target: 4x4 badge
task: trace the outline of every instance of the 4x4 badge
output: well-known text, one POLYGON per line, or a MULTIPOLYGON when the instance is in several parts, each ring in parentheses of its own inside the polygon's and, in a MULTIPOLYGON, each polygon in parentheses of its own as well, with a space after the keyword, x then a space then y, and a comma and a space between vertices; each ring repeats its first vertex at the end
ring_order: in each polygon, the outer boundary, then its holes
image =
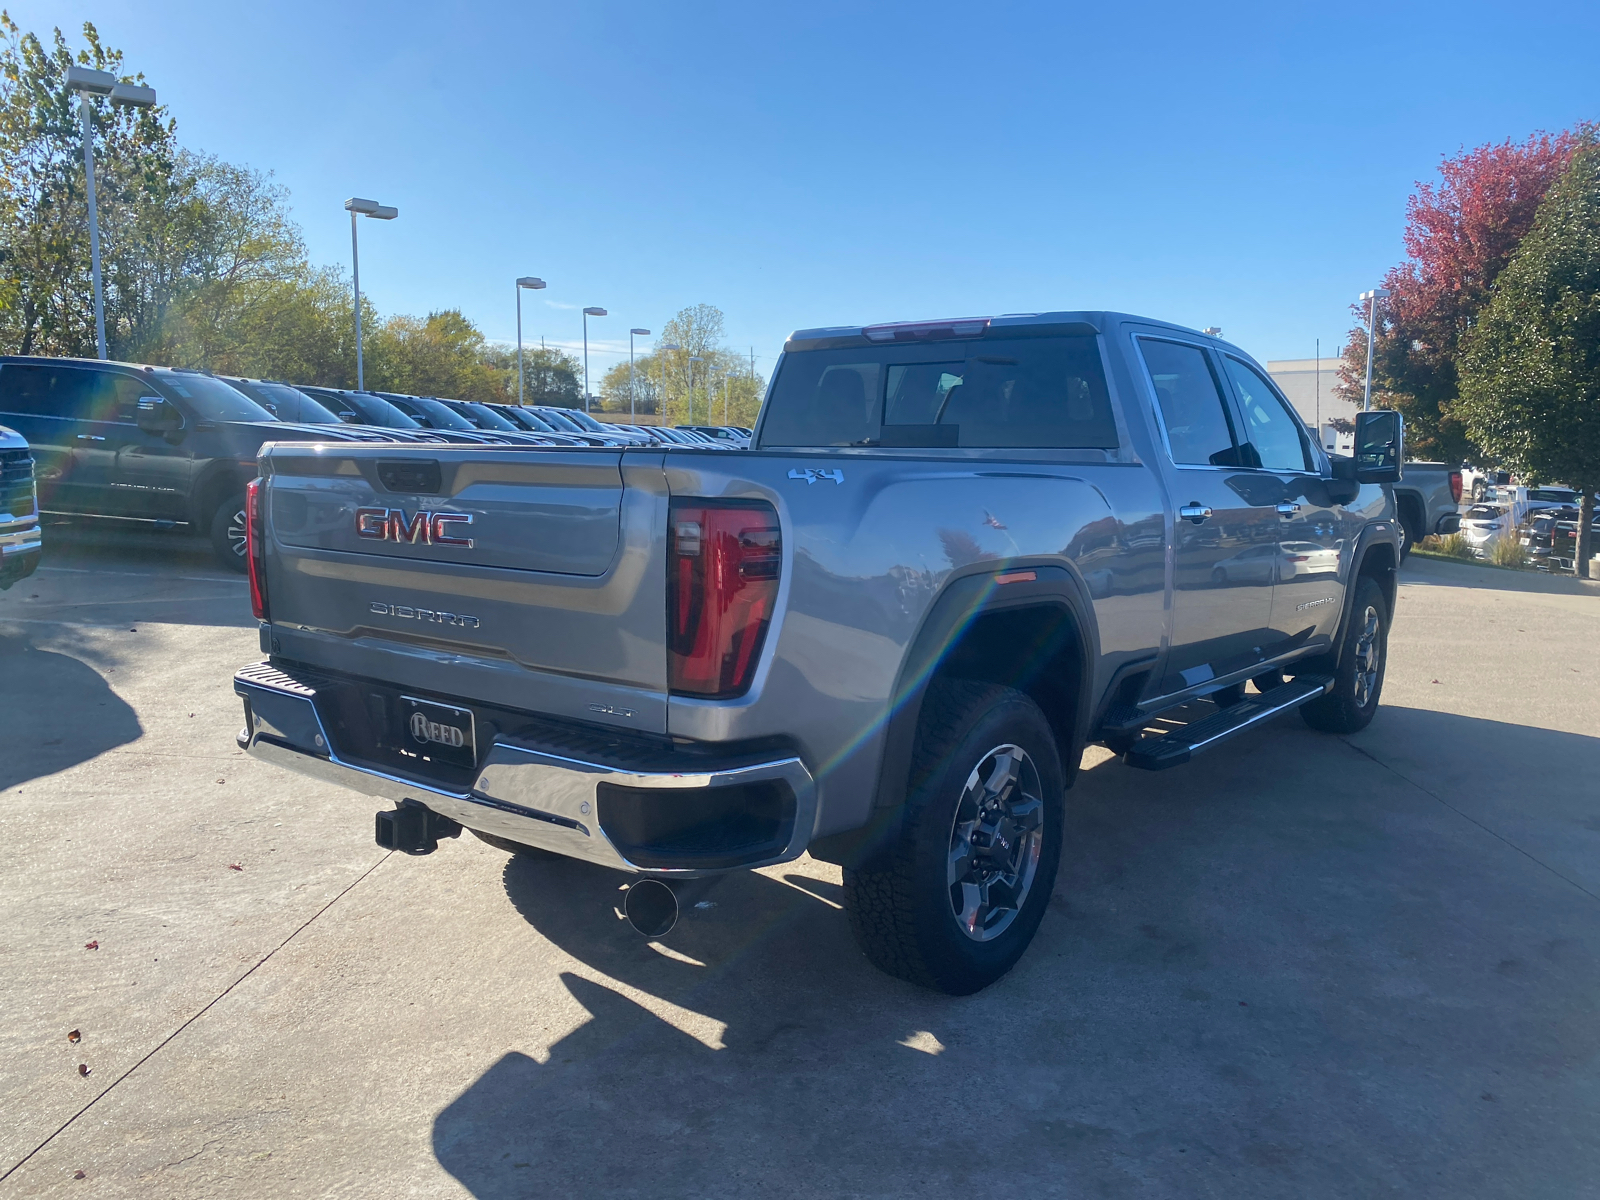
POLYGON ((842 485, 844 479, 842 469, 827 469, 807 468, 789 470, 788 477, 795 480, 803 479, 809 484, 822 480, 831 480, 836 484, 842 485))

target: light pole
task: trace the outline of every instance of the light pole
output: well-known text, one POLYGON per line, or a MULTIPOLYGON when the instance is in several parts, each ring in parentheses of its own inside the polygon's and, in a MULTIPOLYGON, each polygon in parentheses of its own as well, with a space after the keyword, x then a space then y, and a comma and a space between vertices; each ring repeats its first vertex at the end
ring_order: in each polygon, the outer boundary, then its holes
POLYGON ((640 328, 630 328, 629 334, 630 338, 630 418, 636 417, 636 396, 634 354, 634 336, 650 336, 651 330, 640 328))
MULTIPOLYGON (((659 362, 658 383, 660 391, 657 416, 659 422, 664 423, 666 418, 666 407, 665 384, 666 364, 664 356, 659 362)), ((657 347, 658 354, 663 355, 669 352, 675 353, 683 349, 678 344, 664 343, 657 347)))
POLYGON ((584 411, 588 413, 590 405, 590 381, 588 361, 587 338, 587 320, 589 316, 604 317, 608 315, 607 310, 602 307, 586 307, 582 310, 583 316, 583 338, 584 350, 583 354, 584 370, 584 411))
POLYGON ((91 96, 100 95, 109 96, 113 104, 143 108, 154 107, 157 101, 155 91, 149 87, 118 83, 111 73, 81 66, 68 66, 66 82, 79 94, 82 125, 82 150, 86 174, 86 192, 91 244, 91 264, 98 358, 103 361, 107 359, 95 178, 94 173, 91 96))
POLYGON ((542 279, 535 277, 521 277, 516 280, 517 346, 518 378, 518 406, 524 405, 524 382, 520 295, 522 290, 543 290, 547 285, 542 279))
POLYGON ((688 359, 688 390, 686 398, 687 408, 686 424, 692 424, 693 420, 692 393, 694 364, 705 361, 702 357, 690 355, 688 359))
POLYGON ((1365 377, 1363 411, 1371 411, 1371 387, 1372 383, 1376 304, 1379 299, 1390 297, 1390 289, 1379 287, 1361 294, 1359 299, 1368 304, 1368 334, 1365 377))
POLYGON ((398 215, 398 208, 379 205, 376 201, 359 198, 348 198, 343 207, 350 212, 351 220, 354 301, 357 367, 357 391, 364 391, 364 371, 360 301, 358 244, 356 217, 360 215, 382 220, 394 220, 398 215))

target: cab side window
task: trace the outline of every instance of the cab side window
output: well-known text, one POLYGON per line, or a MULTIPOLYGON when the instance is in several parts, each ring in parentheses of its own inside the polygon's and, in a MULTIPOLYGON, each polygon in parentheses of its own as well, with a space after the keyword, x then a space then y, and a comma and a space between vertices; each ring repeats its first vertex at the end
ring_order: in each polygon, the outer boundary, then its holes
POLYGON ((90 419, 95 378, 100 373, 85 369, 25 364, 9 364, 0 369, 0 411, 14 413, 70 419, 90 419))
POLYGON ((1258 372, 1246 364, 1230 356, 1224 356, 1225 368, 1237 392, 1244 421, 1243 436, 1254 448, 1261 467, 1270 470, 1304 472, 1314 469, 1300 422, 1258 372))
POLYGON ((1141 337, 1139 344, 1155 389, 1173 461, 1179 465, 1237 466, 1242 465, 1221 386, 1204 351, 1196 346, 1141 337))

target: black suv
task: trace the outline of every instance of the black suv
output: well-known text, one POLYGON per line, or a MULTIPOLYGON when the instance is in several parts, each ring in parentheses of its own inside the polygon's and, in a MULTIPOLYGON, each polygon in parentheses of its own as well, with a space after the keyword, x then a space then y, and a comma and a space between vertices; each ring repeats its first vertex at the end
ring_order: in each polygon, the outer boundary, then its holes
POLYGON ((244 571, 243 493, 246 483, 256 475, 258 451, 264 442, 295 440, 345 441, 354 436, 341 430, 283 423, 235 388, 203 372, 77 359, 0 356, 0 423, 16 429, 31 445, 42 512, 108 517, 187 526, 210 539, 218 560, 233 569, 244 571))

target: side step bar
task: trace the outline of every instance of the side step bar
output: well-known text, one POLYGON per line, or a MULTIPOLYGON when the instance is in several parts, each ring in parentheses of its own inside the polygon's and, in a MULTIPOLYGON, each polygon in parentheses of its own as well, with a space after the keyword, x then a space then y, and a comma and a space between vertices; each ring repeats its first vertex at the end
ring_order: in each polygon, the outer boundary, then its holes
POLYGON ((1208 717, 1167 734, 1141 740, 1128 750, 1123 760, 1128 766, 1146 770, 1162 770, 1189 762, 1192 757, 1243 731, 1325 694, 1333 686, 1333 676, 1301 675, 1260 695, 1247 698, 1208 717))

